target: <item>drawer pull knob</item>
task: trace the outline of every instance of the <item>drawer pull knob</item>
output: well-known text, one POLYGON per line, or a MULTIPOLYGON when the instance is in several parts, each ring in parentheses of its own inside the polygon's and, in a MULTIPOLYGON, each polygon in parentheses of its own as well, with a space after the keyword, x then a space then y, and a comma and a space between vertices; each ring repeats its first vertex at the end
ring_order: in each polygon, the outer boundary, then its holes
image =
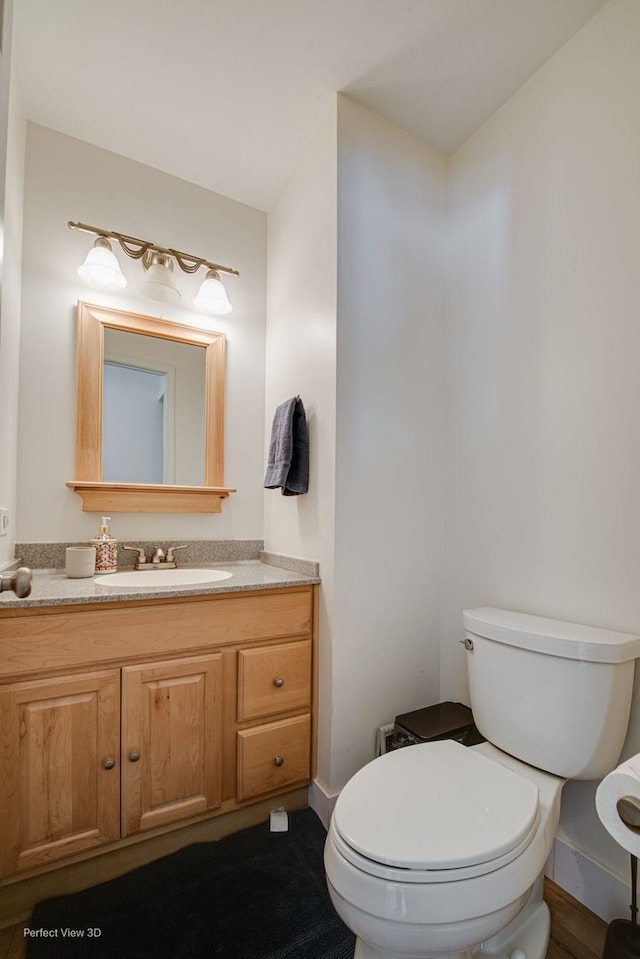
POLYGON ((141 755, 139 751, 134 749, 130 751, 128 755, 128 759, 131 763, 135 763, 139 760, 141 755))
POLYGON ((108 770, 114 768, 115 764, 115 759, 111 757, 106 757, 103 762, 103 769, 108 770))
POLYGON ((284 679, 280 677, 273 679, 273 685, 278 688, 282 687, 284 684, 284 679))
POLYGON ((281 755, 276 755, 274 758, 274 765, 277 767, 281 767, 284 763, 284 759, 281 755))

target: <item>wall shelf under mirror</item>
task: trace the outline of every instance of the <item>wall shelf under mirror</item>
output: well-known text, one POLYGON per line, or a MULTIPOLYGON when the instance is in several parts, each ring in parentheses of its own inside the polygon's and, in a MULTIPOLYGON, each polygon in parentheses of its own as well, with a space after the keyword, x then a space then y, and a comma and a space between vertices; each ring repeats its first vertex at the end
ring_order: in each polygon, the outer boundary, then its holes
POLYGON ((84 511, 107 512, 220 512, 222 501, 236 489, 224 486, 224 391, 225 335, 156 318, 79 302, 77 324, 77 377, 75 478, 66 484, 82 497, 84 511))

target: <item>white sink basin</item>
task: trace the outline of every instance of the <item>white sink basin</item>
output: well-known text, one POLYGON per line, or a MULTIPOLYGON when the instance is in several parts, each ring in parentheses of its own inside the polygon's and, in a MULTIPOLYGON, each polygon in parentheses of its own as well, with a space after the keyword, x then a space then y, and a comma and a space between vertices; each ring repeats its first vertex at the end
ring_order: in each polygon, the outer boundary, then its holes
POLYGON ((233 574, 225 570, 211 569, 199 569, 177 568, 166 570, 145 570, 121 572, 100 575, 95 577, 94 582, 101 586, 116 588, 155 588, 209 584, 230 578, 233 574))

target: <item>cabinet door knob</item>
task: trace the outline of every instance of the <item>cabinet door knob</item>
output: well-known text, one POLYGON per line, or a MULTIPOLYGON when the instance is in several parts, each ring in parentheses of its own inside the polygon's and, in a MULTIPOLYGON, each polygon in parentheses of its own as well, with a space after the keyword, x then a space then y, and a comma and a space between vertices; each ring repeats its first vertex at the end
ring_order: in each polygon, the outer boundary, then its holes
POLYGON ((115 764, 115 759, 111 757, 106 757, 103 762, 103 769, 108 770, 114 768, 115 764))
POLYGON ((276 755, 274 758, 273 762, 276 767, 281 767, 284 763, 284 759, 281 755, 276 755))
POLYGON ((140 758, 140 752, 134 749, 129 752, 128 756, 128 760, 133 763, 137 762, 140 758))
POLYGON ((282 687, 284 684, 284 679, 280 677, 273 679, 273 685, 278 688, 282 687))

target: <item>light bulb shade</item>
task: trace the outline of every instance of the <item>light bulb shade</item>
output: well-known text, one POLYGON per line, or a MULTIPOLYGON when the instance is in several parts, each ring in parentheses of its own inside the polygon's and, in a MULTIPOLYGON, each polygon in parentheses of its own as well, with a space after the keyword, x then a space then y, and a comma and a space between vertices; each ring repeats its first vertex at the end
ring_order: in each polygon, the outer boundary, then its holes
POLYGON ((178 303, 181 298, 181 294, 175 283, 172 274, 173 264, 170 257, 161 254, 153 253, 148 267, 143 261, 146 270, 146 274, 140 286, 140 291, 147 297, 157 301, 171 303, 178 303))
POLYGON ((225 289, 216 270, 211 269, 207 272, 206 276, 194 301, 194 305, 197 309, 210 314, 222 316, 231 313, 232 307, 227 296, 225 289))
POLYGON ((78 268, 77 272, 81 279, 92 286, 105 290, 115 291, 125 287, 127 283, 126 277, 122 273, 117 259, 112 251, 110 242, 104 237, 99 236, 95 241, 94 245, 89 251, 85 260, 78 268))

